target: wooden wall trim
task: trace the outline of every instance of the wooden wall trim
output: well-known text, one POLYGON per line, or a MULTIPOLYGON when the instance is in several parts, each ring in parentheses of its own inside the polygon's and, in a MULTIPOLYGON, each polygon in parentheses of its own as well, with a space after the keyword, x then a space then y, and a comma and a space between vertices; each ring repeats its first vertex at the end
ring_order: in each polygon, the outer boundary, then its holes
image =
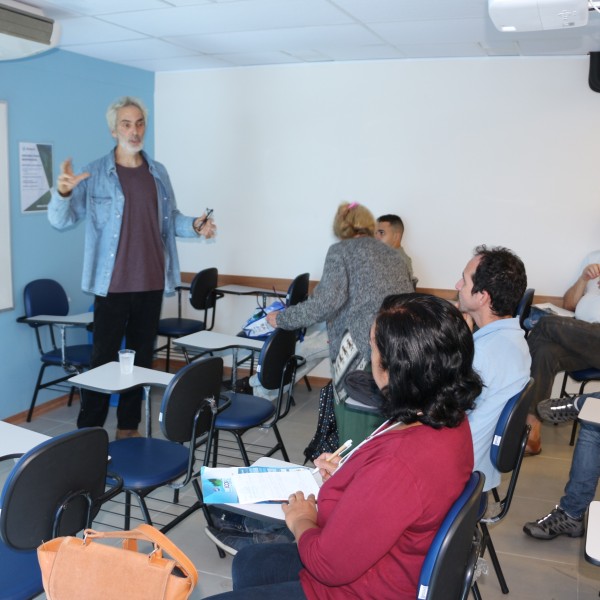
MULTIPOLYGON (((218 285, 224 285, 233 284, 266 289, 275 289, 279 291, 286 291, 292 279, 250 276, 219 274, 218 285)), ((418 292, 431 294, 455 302, 457 293, 454 289, 423 288, 417 287, 418 292)), ((534 303, 544 303, 548 302, 560 307, 562 307, 563 297, 540 295, 534 295, 534 303)), ((191 282, 196 273, 182 272, 181 275, 183 283, 191 283, 191 282)), ((309 286, 309 290, 311 293, 318 283, 318 280, 311 280, 309 286)))

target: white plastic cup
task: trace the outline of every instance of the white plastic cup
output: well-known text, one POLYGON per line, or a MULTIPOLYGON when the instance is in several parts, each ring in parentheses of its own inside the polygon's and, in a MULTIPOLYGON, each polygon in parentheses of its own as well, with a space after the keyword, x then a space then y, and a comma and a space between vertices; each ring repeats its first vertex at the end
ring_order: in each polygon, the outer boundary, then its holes
POLYGON ((132 374, 133 370, 135 355, 135 351, 130 349, 119 349, 119 355, 120 371, 122 375, 127 375, 132 374))

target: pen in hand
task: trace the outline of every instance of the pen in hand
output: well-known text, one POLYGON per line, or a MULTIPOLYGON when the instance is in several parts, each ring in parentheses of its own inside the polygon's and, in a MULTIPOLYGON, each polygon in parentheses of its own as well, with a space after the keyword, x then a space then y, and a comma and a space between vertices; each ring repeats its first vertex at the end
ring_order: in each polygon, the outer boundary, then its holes
MULTIPOLYGON (((348 440, 326 459, 326 462, 331 462, 333 458, 337 457, 338 456, 343 452, 350 448, 352 445, 352 440, 348 440)), ((313 472, 311 473, 315 474, 319 472, 320 468, 317 467, 311 471, 313 472)))
POLYGON ((206 214, 204 218, 196 228, 195 226, 195 230, 198 234, 201 230, 208 220, 213 212, 213 209, 207 209, 206 214))

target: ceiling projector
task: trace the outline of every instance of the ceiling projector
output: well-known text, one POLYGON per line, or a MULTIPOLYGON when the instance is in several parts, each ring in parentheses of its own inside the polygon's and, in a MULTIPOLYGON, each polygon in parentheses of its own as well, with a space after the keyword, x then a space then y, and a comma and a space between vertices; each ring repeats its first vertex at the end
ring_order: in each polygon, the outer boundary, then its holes
POLYGON ((497 29, 503 32, 511 32, 534 31, 563 29, 587 25, 589 11, 588 0, 488 0, 488 6, 490 18, 497 29))

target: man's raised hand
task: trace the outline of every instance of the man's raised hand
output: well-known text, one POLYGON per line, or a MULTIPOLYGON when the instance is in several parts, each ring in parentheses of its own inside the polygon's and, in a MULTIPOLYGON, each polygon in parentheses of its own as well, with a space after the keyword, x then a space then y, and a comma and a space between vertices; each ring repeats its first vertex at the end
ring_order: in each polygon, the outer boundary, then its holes
POLYGON ((68 196, 79 183, 91 175, 87 171, 76 176, 73 171, 71 157, 61 163, 60 171, 61 171, 57 179, 57 190, 61 196, 68 196))

